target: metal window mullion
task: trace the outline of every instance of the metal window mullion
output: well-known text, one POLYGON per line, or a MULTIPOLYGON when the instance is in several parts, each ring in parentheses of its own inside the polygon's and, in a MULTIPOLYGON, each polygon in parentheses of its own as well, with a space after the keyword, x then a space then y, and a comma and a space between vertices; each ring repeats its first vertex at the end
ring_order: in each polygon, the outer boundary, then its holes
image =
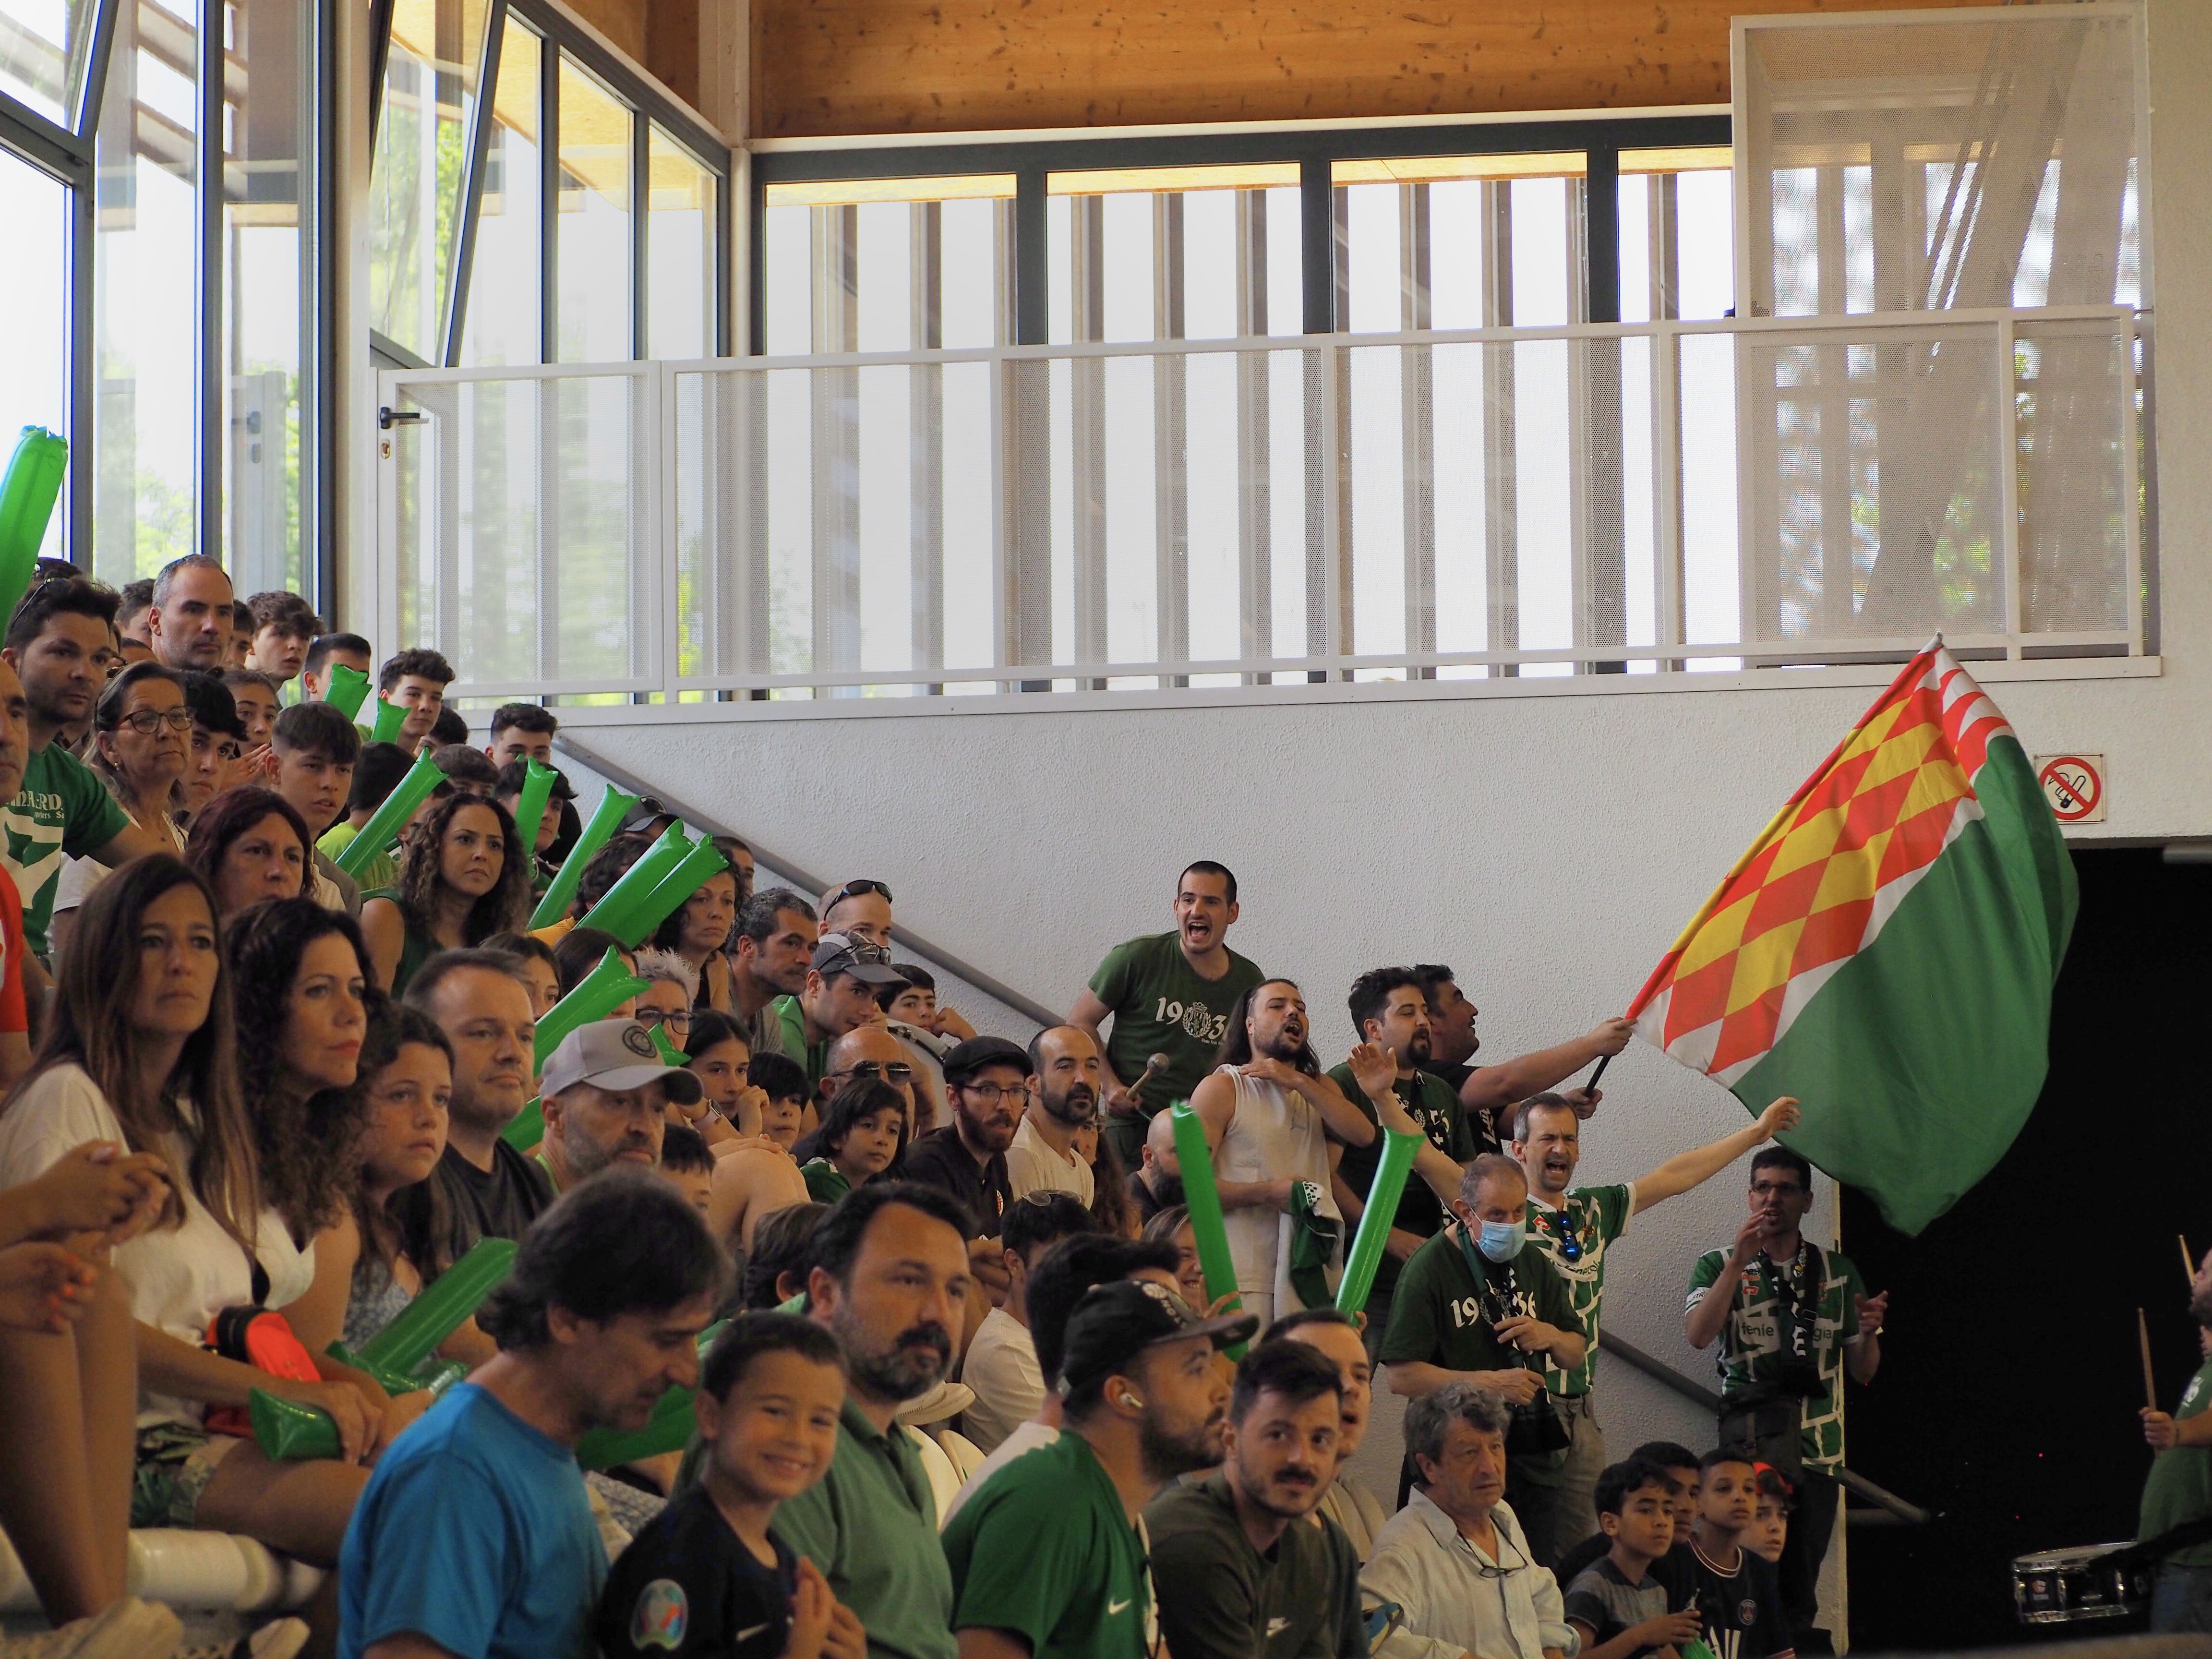
POLYGON ((477 91, 459 188, 454 246, 445 307, 446 326, 439 359, 447 367, 459 366, 467 301, 495 100, 499 62, 503 40, 507 0, 492 0, 479 54, 477 91))
MULTIPOLYGON (((911 661, 917 669, 944 666, 944 368, 929 363, 908 368, 909 447, 909 629, 911 661)), ((920 349, 936 349, 942 346, 942 204, 933 202, 908 204, 910 342, 920 349)), ((942 696, 943 684, 929 685, 927 695, 942 696)))
POLYGON ((97 223, 96 172, 88 167, 71 184, 68 193, 70 337, 67 422, 70 449, 65 532, 65 555, 88 575, 94 571, 93 535, 97 419, 96 339, 94 325, 97 223))
MULTIPOLYGON (((1482 346, 1486 612, 1490 647, 1493 653, 1510 653, 1519 647, 1516 346, 1509 342, 1482 346)), ((1486 180, 1479 185, 1482 223, 1481 264, 1482 319, 1485 327, 1511 327, 1514 320, 1511 191, 1510 183, 1486 180)), ((1498 667, 1499 677, 1517 678, 1517 665, 1508 660, 1498 667)))
MULTIPOLYGON (((1399 349, 1402 550, 1403 648, 1414 653, 1433 652, 1437 633, 1434 395, 1435 362, 1432 348, 1416 345, 1399 349)), ((1425 331, 1431 326, 1432 281, 1429 186, 1425 182, 1400 185, 1398 208, 1401 328, 1409 331, 1425 331)), ((1412 671, 1408 678, 1435 678, 1433 667, 1412 671)))
POLYGON ((715 297, 714 336, 707 343, 713 355, 720 359, 733 355, 732 330, 732 307, 735 289, 735 253, 732 243, 735 181, 727 171, 714 175, 715 297))
POLYGON ((2155 432, 2154 336, 2149 316, 2138 316, 2132 333, 2124 325, 2118 338, 2124 382, 2121 392, 2125 508, 2125 617, 2130 655, 2157 651, 2160 641, 2147 630, 2146 621, 2155 627, 2158 617, 2158 502, 2155 432), (2136 338, 2140 337, 2141 368, 2136 368, 2136 338), (2138 391, 2143 402, 2140 419, 2137 411, 2138 391))
POLYGON ((368 117, 369 148, 374 152, 375 137, 380 118, 382 97, 388 66, 389 48, 395 0, 371 0, 369 16, 368 55, 370 77, 368 117))
POLYGON ((225 382, 222 308, 222 234, 224 184, 222 167, 223 84, 222 0, 202 0, 198 9, 198 169, 197 327, 196 452, 196 551, 220 561, 223 550, 221 472, 225 437, 222 392, 225 382))
MULTIPOLYGON (((1273 358, 1265 352, 1244 351, 1236 356, 1240 653, 1249 659, 1273 655, 1271 462, 1272 443, 1270 392, 1273 358)), ((1268 334, 1267 191, 1248 188, 1236 192, 1235 240, 1238 332, 1261 338, 1268 334)), ((1247 672, 1244 684, 1261 684, 1269 677, 1247 672)))
POLYGON ((558 294, 559 105, 559 73, 562 50, 548 36, 540 50, 539 120, 540 227, 540 362, 550 364, 558 361, 558 294))
MULTIPOLYGON (((1073 586, 1073 653, 1079 661, 1107 659, 1109 578, 1107 534, 1109 507, 1105 465, 1105 360, 1078 357, 1068 362, 1073 586)), ((1070 329, 1075 343, 1096 343, 1103 340, 1103 197, 1090 195, 1070 198, 1070 329)), ((1105 690, 1103 681, 1093 681, 1087 689, 1105 690)))
POLYGON ((640 361, 650 356, 648 260, 648 228, 650 121, 642 111, 632 110, 632 149, 630 175, 631 212, 632 320, 632 358, 640 361))
POLYGON ((1994 434, 1998 443, 1997 469, 1999 477, 1997 541, 2004 590, 2005 630, 2009 639, 2007 655, 2016 659, 2021 656, 2022 608, 2019 538, 2018 414, 2014 325, 2008 318, 1993 324, 1996 351, 1994 395, 1998 405, 1994 434))
POLYGON ((109 62, 114 42, 120 0, 97 0, 78 106, 71 125, 77 137, 88 147, 101 110, 109 62))
MULTIPOLYGON (((1176 355, 1153 359, 1153 407, 1156 656, 1161 660, 1177 663, 1189 657, 1188 359, 1176 355)), ((1183 200, 1180 193, 1153 194, 1154 334, 1163 339, 1182 339, 1185 335, 1183 200)), ((1164 684, 1172 686, 1188 685, 1186 676, 1171 676, 1164 684)))
MULTIPOLYGON (((1654 543, 1657 558, 1656 642, 1662 646, 1682 643, 1686 632, 1682 551, 1682 444, 1680 418, 1680 333, 1672 328, 1662 328, 1653 337, 1651 384, 1656 519, 1654 543)), ((1656 664, 1660 672, 1680 671, 1684 659, 1661 657, 1656 664)))
POLYGON ((315 106, 313 113, 317 173, 308 190, 313 212, 302 209, 303 222, 313 226, 312 321, 302 345, 314 364, 313 391, 302 398, 302 510, 301 567, 318 614, 334 624, 339 602, 337 550, 344 510, 339 497, 337 448, 343 426, 337 414, 340 374, 337 292, 341 241, 338 215, 340 139, 346 98, 337 70, 342 0, 314 0, 313 62, 315 106))

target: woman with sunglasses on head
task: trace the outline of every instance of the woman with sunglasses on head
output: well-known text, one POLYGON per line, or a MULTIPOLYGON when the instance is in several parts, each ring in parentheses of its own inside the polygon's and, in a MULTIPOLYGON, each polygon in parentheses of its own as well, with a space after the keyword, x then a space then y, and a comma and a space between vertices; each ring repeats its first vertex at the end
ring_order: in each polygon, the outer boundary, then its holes
POLYGON ((650 942, 653 948, 678 955, 690 966, 697 982, 694 1005, 700 1009, 726 1012, 732 1008, 728 964, 724 953, 734 926, 738 905, 738 877, 734 869, 726 867, 715 872, 658 927, 650 942))
POLYGON ((265 788, 250 786, 223 792, 195 817, 186 842, 185 860, 216 893, 220 920, 225 924, 252 906, 269 900, 301 897, 311 891, 312 843, 304 819, 283 798, 265 788))
MULTIPOLYGON (((185 842, 171 812, 173 790, 186 768, 192 722, 181 674, 151 661, 131 665, 107 684, 94 704, 87 763, 137 828, 162 848, 181 854, 185 842)), ((65 859, 57 883, 51 934, 57 956, 65 953, 77 908, 108 874, 107 867, 92 859, 65 859)))
POLYGON ((361 921, 377 985, 398 998, 424 960, 439 950, 477 946, 494 933, 520 927, 528 893, 527 860, 517 854, 512 820, 497 802, 481 795, 457 791, 416 820, 407 832, 395 887, 365 896, 361 921))

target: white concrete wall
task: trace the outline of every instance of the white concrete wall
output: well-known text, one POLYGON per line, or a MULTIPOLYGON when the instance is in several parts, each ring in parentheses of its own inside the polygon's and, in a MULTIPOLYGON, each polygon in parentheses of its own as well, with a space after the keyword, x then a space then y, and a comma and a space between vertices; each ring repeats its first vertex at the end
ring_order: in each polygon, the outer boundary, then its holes
MULTIPOLYGON (((1753 689, 1397 700, 1366 687, 1359 701, 1260 707, 1188 701, 1171 708, 1006 714, 996 704, 887 717, 790 718, 751 704, 742 719, 592 728, 586 739, 618 763, 824 872, 876 873, 895 885, 901 920, 1048 1005, 1065 1006, 1113 942, 1167 926, 1173 878, 1192 858, 1216 857, 1237 869, 1244 893, 1236 948, 1304 984, 1319 1015, 1317 1042, 1333 1060, 1352 1038, 1341 998, 1354 973, 1386 962, 1449 961, 1480 1005, 1486 1052, 1499 1056, 1559 1039, 1622 1008, 1686 920, 1743 847, 1869 702, 1873 689, 1779 672, 1753 689)), ((2111 818, 2083 838, 2147 840, 2212 834, 2212 605, 2206 559, 2212 484, 2200 437, 2212 422, 2212 14, 2197 0, 2151 0, 2153 222, 2155 249, 2161 673, 2153 678, 1988 682, 2031 751, 2094 750, 2108 756, 2111 818)), ((1694 1254, 1729 1237, 1742 1202, 1740 1170, 1648 1217, 1612 1261, 1607 1326, 1700 1377, 1711 1373, 1681 1340, 1680 1291, 1694 1254)), ((1709 1083, 1638 1044, 1608 1072, 1606 1107, 1587 1131, 1584 1180, 1622 1179, 1743 1122, 1741 1108, 1709 1083)), ((1609 1441, 1620 1449, 1656 1433, 1705 1444, 1711 1428, 1693 1410, 1615 1364, 1601 1382, 1609 1441)))

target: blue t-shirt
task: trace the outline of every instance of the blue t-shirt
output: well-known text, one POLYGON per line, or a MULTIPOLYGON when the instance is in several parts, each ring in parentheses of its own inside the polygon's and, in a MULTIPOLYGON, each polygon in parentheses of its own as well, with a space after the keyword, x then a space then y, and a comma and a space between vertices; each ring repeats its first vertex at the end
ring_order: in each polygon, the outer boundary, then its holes
POLYGON ((461 1659, 562 1659, 591 1652, 587 1620, 607 1573, 607 1558, 587 1501, 581 1474, 570 1450, 525 1423, 481 1387, 462 1382, 430 1409, 383 1456, 356 1506, 341 1553, 339 1659, 358 1659, 376 1642, 413 1631, 461 1659))

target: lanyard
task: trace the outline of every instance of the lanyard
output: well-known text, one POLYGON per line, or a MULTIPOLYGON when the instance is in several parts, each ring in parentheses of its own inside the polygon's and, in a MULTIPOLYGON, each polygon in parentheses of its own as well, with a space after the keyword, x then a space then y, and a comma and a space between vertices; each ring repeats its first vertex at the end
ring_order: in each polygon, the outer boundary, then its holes
POLYGON ((1774 1295, 1790 1324, 1792 1357, 1802 1360, 1810 1359, 1817 1326, 1819 1304, 1825 1279, 1825 1264, 1818 1248, 1802 1237, 1792 1265, 1793 1277, 1788 1279, 1763 1249, 1757 1259, 1763 1278, 1773 1286, 1774 1295))

